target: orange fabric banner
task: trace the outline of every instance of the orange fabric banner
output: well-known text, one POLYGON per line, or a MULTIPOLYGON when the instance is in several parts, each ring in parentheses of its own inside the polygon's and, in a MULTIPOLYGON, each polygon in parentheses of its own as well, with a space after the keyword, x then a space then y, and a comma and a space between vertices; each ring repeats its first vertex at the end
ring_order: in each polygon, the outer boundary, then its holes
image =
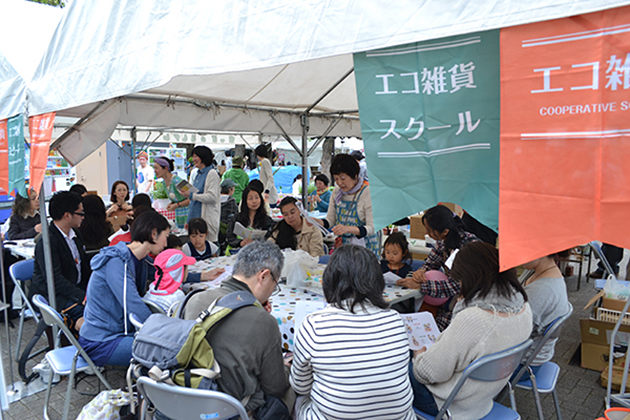
POLYGON ((8 140, 7 123, 7 119, 3 120, 0 120, 0 194, 7 194, 8 192, 9 179, 8 140))
POLYGON ((42 184, 45 175, 54 120, 55 116, 55 112, 34 116, 29 118, 29 129, 31 141, 30 163, 29 167, 30 175, 30 187, 38 193, 42 184))
POLYGON ((499 218, 500 266, 505 269, 594 239, 630 249, 630 89, 630 6, 585 15, 501 29, 501 144, 499 218))

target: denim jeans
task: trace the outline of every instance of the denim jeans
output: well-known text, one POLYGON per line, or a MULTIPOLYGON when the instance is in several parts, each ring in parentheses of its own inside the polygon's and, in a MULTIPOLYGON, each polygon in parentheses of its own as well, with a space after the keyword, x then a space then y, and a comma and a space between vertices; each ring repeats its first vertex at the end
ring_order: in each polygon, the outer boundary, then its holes
POLYGON ((129 366, 132 355, 132 345, 134 340, 134 336, 127 336, 122 338, 118 345, 108 360, 106 364, 116 366, 122 366, 124 367, 129 366))
POLYGON ((413 406, 424 413, 433 416, 437 415, 439 410, 432 394, 425 385, 418 382, 413 373, 413 361, 409 365, 409 374, 414 396, 413 406))

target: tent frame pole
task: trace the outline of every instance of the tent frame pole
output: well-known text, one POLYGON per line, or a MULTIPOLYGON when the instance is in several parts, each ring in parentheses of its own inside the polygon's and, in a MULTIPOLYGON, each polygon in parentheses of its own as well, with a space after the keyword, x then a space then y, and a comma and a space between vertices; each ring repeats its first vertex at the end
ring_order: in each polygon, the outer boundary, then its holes
MULTIPOLYGON (((304 154, 300 149, 290 137, 282 126, 272 113, 269 114, 271 118, 276 124, 279 127, 283 134, 283 136, 293 147, 303 160, 304 160, 304 154)), ((301 124, 305 124, 301 116, 301 124)), ((302 134, 304 137, 304 126, 302 126, 303 130, 302 134)))
POLYGON ((309 210, 308 201, 308 187, 309 183, 308 172, 308 153, 306 152, 308 148, 307 142, 308 142, 309 121, 309 117, 308 113, 301 114, 300 121, 302 128, 302 151, 301 155, 302 159, 302 203, 305 210, 307 211, 309 210))
MULTIPOLYGON (((42 231, 40 240, 43 241, 43 247, 46 279, 48 294, 48 302, 53 308, 57 309, 53 267, 52 264, 51 248, 50 244, 49 227, 47 220, 46 205, 43 182, 40 188, 40 210, 42 231)), ((53 337, 57 337, 57 327, 53 325, 53 337)), ((56 349, 58 340, 54 340, 54 345, 56 349)))

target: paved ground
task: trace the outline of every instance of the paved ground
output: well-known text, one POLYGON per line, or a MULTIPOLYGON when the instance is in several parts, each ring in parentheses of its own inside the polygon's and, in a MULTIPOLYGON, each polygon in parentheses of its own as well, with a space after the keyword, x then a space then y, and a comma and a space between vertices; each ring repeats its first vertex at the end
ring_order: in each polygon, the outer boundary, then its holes
MULTIPOLYGON (((599 372, 583 369, 576 365, 568 364, 569 360, 577 348, 580 340, 579 319, 588 316, 582 309, 594 293, 592 283, 586 284, 583 277, 580 291, 576 291, 577 275, 567 278, 569 297, 574 307, 574 313, 565 326, 556 347, 556 354, 553 360, 561 366, 561 374, 557 387, 558 396, 561 402, 562 417, 566 420, 591 420, 601 416, 604 406, 605 389, 599 385, 599 372)), ((44 391, 10 404, 8 411, 3 413, 5 419, 19 420, 42 419, 43 415, 44 391)), ((523 419, 536 419, 537 415, 531 394, 517 389, 516 398, 519 412, 523 419)), ((51 416, 56 419, 61 417, 68 380, 63 380, 53 388, 51 400, 51 416)), ((73 391, 69 418, 73 419, 77 417, 83 406, 93 398, 73 391)), ((94 394, 100 382, 93 376, 82 380, 76 389, 81 392, 94 394)), ((2 326, 0 333, 0 340, 2 340, 2 353, 7 384, 11 382, 9 371, 5 330, 2 326)), ((553 418, 555 411, 551 394, 543 396, 542 405, 547 418, 553 418)), ((108 371, 107 378, 114 387, 119 387, 124 376, 124 371, 108 371)), ((35 326, 33 320, 26 322, 24 346, 33 334, 35 326)), ((621 265, 621 276, 625 277, 629 254, 628 250, 621 265)), ((16 328, 10 330, 11 340, 14 346, 17 337, 17 322, 14 322, 16 328)), ((14 364, 14 374, 17 379, 17 364, 14 364)), ((30 368, 37 362, 30 362, 30 368)))

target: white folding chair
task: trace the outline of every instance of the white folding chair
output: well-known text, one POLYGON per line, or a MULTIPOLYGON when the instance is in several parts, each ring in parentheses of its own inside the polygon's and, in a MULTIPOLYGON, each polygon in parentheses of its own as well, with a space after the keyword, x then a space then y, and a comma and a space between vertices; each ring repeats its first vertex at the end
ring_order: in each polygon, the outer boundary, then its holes
MULTIPOLYGON (((22 301, 22 305, 20 309, 20 317, 15 355, 16 361, 19 357, 19 353, 23 332, 25 319, 29 317, 34 318, 35 322, 39 324, 39 317, 37 312, 35 311, 27 297, 23 287, 27 281, 32 279, 34 268, 34 259, 29 259, 14 263, 9 268, 9 274, 15 286, 15 288, 19 293, 22 301)), ((46 350, 48 348, 44 348, 33 354, 31 357, 46 350)))
POLYGON ((550 339, 558 337, 563 324, 573 312, 573 308, 571 303, 567 312, 553 321, 546 329, 541 339, 517 373, 511 381, 512 387, 510 391, 510 399, 513 407, 516 407, 513 388, 525 389, 532 391, 539 419, 544 419, 540 397, 539 393, 552 393, 556 410, 556 415, 558 420, 562 420, 559 402, 555 387, 560 373, 560 368, 556 363, 549 361, 540 366, 539 370, 534 374, 530 366, 543 347, 550 339), (519 382, 520 378, 525 374, 530 378, 525 381, 519 382))
MULTIPOLYGON (((205 419, 228 419, 234 416, 240 416, 242 420, 246 420, 249 418, 242 404, 234 397, 217 391, 203 390, 184 387, 157 382, 143 375, 137 382, 138 392, 162 415, 174 420, 205 419)), ((144 419, 147 410, 143 410, 141 418, 144 419)), ((148 405, 143 404, 143 408, 148 405)))
POLYGON ((143 298, 143 302, 147 305, 151 312, 151 313, 155 313, 166 314, 166 312, 161 306, 154 302, 150 300, 143 298))
POLYGON ((81 372, 91 371, 96 374, 99 379, 108 390, 113 389, 99 369, 89 357, 64 322, 62 317, 55 309, 51 307, 43 296, 36 294, 33 298, 33 302, 40 310, 42 318, 47 325, 51 326, 56 325, 63 333, 72 345, 70 346, 57 348, 47 352, 45 357, 53 372, 50 375, 47 386, 44 405, 44 419, 49 420, 48 407, 54 374, 65 376, 69 376, 68 384, 64 406, 63 416, 63 420, 67 419, 72 388, 73 387, 75 374, 81 372))
MULTIPOLYGON (((435 417, 422 412, 414 408, 417 418, 429 420, 437 420, 441 419, 446 415, 449 420, 453 419, 448 409, 455 399, 459 391, 467 380, 471 379, 484 382, 492 382, 508 378, 512 375, 526 352, 531 346, 533 341, 530 339, 518 345, 502 351, 479 358, 466 367, 458 381, 438 413, 435 417)), ((517 412, 494 401, 491 412, 480 420, 519 420, 520 416, 517 412)), ((511 387, 509 381, 507 386, 511 387)))

